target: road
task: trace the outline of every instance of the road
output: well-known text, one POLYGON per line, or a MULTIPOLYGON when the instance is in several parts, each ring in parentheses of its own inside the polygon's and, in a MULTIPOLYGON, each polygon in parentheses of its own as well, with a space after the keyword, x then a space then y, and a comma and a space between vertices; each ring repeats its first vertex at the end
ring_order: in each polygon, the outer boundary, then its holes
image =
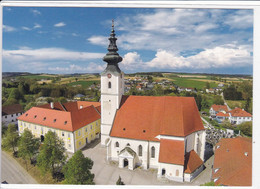
POLYGON ((4 152, 2 150, 1 155, 1 182, 6 181, 9 183, 7 184, 37 184, 37 181, 30 176, 23 167, 20 166, 14 159, 4 152))

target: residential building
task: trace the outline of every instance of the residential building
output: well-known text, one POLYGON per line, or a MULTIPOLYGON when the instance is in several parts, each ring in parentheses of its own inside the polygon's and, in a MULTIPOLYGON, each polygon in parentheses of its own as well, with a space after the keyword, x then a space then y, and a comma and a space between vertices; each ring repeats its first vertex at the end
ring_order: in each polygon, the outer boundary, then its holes
POLYGON ((240 124, 244 122, 252 121, 252 115, 244 110, 245 109, 237 108, 236 106, 236 108, 230 111, 229 110, 230 119, 229 117, 231 124, 240 124))
POLYGON ((209 114, 210 112, 210 116, 215 118, 217 113, 221 112, 225 114, 228 112, 228 107, 225 105, 219 105, 213 104, 210 109, 209 114))
POLYGON ((218 112, 216 115, 216 119, 218 122, 222 122, 226 120, 229 120, 230 114, 228 113, 218 112))
POLYGON ((232 186, 252 186, 252 142, 251 138, 238 137, 236 138, 223 138, 216 144, 215 149, 215 155, 213 168, 212 173, 212 178, 215 184, 215 185, 232 186))
POLYGON ((94 102, 79 101, 75 102, 70 102, 62 104, 58 102, 44 105, 38 107, 34 107, 27 111, 22 115, 18 119, 18 130, 20 135, 25 129, 29 129, 35 137, 41 138, 41 141, 44 141, 44 135, 49 131, 55 132, 59 138, 63 140, 66 150, 73 153, 82 148, 87 144, 100 137, 100 111, 101 111, 99 102, 94 102))
POLYGON ((81 98, 86 97, 82 94, 78 94, 74 96, 74 100, 81 100, 81 98))
POLYGON ((163 96, 159 97, 143 96, 124 96, 124 74, 117 65, 122 59, 117 52, 116 40, 114 28, 112 24, 112 30, 109 38, 110 42, 108 49, 109 51, 103 59, 107 63, 107 67, 101 74, 101 145, 107 147, 107 160, 117 161, 120 168, 127 167, 132 170, 139 166, 145 169, 154 168, 158 169, 157 176, 180 182, 191 181, 203 170, 203 165, 206 134, 199 113, 194 97, 179 97, 163 96))
POLYGON ((17 123, 17 119, 21 114, 22 116, 23 110, 23 109, 21 105, 19 104, 12 104, 14 105, 10 105, 4 106, 2 108, 2 121, 4 126, 8 126, 8 124, 12 123, 17 125, 18 121, 17 123))

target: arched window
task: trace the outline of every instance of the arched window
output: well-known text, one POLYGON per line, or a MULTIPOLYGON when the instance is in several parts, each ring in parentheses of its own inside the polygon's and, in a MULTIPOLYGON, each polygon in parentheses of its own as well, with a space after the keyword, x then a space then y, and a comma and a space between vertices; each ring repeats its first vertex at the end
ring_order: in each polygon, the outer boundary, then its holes
POLYGON ((130 146, 130 144, 128 142, 126 146, 130 146))
POLYGON ((119 147, 119 143, 117 141, 115 144, 116 147, 119 147))
POLYGON ((139 145, 138 150, 138 155, 141 156, 142 156, 142 147, 143 146, 139 145))
POLYGON ((153 145, 151 148, 151 158, 155 158, 155 147, 153 145))
POLYGON ((111 88, 111 82, 108 82, 108 88, 111 88))
POLYGON ((179 170, 177 168, 176 172, 176 176, 179 176, 179 170))

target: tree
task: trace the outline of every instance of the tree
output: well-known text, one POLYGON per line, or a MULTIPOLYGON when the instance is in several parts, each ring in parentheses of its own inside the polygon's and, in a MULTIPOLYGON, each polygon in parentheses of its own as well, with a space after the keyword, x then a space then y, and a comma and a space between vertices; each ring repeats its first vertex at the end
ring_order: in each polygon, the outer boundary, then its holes
POLYGON ((116 185, 125 185, 123 181, 122 182, 120 175, 116 183, 116 185))
POLYGON ((214 95, 213 102, 215 104, 220 105, 224 105, 224 101, 221 96, 217 95, 215 97, 214 95))
POLYGON ((238 127, 244 135, 246 135, 250 137, 252 136, 252 122, 244 122, 240 124, 239 123, 238 127))
POLYGON ((39 148, 40 143, 39 139, 35 138, 34 137, 31 132, 27 129, 25 129, 20 138, 18 144, 18 155, 24 159, 26 163, 26 170, 27 168, 27 163, 26 159, 30 159, 31 164, 32 162, 32 158, 37 152, 39 148))
POLYGON ((206 89, 210 89, 210 83, 208 82, 206 82, 205 87, 206 89))
POLYGON ((35 106, 36 106, 36 103, 35 102, 31 102, 27 104, 24 109, 26 111, 35 106))
POLYGON ((6 135, 2 142, 2 144, 4 148, 8 149, 12 148, 14 156, 16 154, 15 147, 17 147, 18 142, 19 138, 18 131, 17 133, 17 128, 15 124, 10 124, 9 123, 8 128, 6 132, 6 135))
POLYGON ((40 147, 40 151, 37 160, 37 165, 42 173, 43 174, 44 174, 48 171, 51 171, 53 178, 57 168, 59 168, 64 163, 67 157, 64 154, 65 150, 63 140, 62 142, 54 132, 48 131, 49 132, 45 135, 44 144, 40 147))
POLYGON ((76 152, 63 168, 62 171, 64 174, 65 179, 64 183, 69 184, 94 184, 93 180, 94 178, 94 173, 93 175, 90 171, 91 168, 92 170, 93 162, 90 158, 85 158, 81 150, 80 150, 76 152))

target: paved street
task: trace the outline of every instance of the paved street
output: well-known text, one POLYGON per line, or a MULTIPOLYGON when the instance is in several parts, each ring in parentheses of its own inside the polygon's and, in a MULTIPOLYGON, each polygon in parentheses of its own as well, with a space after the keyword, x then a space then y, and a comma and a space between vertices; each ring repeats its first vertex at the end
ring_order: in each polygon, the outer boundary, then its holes
POLYGON ((1 155, 1 182, 6 181, 9 183, 7 184, 37 184, 36 180, 31 177, 18 163, 14 159, 4 152, 2 150, 1 155))
POLYGON ((96 141, 94 144, 90 144, 87 148, 83 149, 83 153, 86 157, 90 157, 94 161, 94 165, 91 172, 95 174, 95 180, 94 180, 96 184, 105 185, 115 185, 116 182, 120 175, 123 182, 127 185, 198 185, 203 184, 210 181, 212 160, 212 156, 205 164, 207 168, 202 172, 200 176, 196 178, 193 182, 189 183, 188 182, 182 183, 175 182, 164 179, 157 179, 157 170, 150 170, 134 169, 134 171, 129 170, 125 168, 124 169, 118 168, 117 164, 108 163, 106 160, 106 148, 100 148, 100 141, 96 141))

